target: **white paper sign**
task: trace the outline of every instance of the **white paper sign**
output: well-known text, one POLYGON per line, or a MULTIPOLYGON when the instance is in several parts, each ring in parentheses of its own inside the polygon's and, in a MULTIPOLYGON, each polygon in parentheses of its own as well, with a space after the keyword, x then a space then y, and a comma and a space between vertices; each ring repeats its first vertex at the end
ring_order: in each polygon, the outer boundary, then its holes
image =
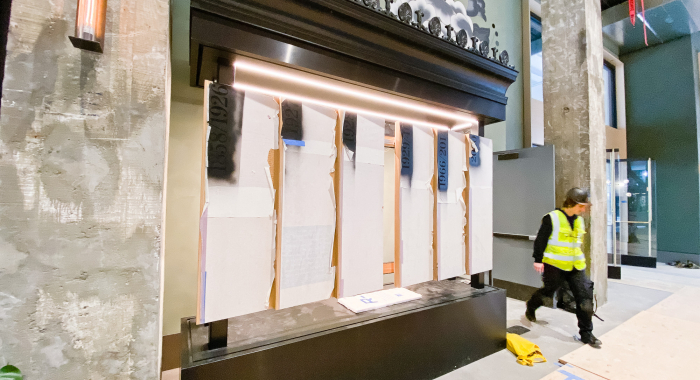
POLYGON ((355 313, 359 313, 367 311, 373 310, 392 305, 416 300, 421 298, 421 295, 403 288, 395 288, 355 296, 342 298, 338 299, 338 302, 355 313))

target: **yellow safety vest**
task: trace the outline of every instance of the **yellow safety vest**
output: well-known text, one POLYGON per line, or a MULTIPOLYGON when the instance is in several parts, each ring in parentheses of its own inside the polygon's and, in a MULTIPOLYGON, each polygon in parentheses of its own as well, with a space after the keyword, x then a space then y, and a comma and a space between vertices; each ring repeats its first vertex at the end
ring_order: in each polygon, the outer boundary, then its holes
POLYGON ((586 233, 583 220, 580 216, 576 218, 573 230, 571 227, 565 214, 558 209, 549 213, 552 223, 552 233, 549 238, 548 244, 544 252, 544 257, 542 262, 556 267, 565 271, 571 271, 574 267, 578 270, 582 270, 586 268, 585 257, 581 249, 581 247, 585 233, 586 233))

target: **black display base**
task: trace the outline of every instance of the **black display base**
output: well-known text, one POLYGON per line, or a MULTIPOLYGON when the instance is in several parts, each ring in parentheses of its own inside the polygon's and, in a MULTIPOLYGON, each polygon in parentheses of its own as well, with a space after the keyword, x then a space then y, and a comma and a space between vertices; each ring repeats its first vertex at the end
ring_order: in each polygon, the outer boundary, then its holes
POLYGON ((506 291, 488 286, 478 290, 457 278, 456 280, 434 281, 406 287, 422 295, 422 299, 359 314, 347 310, 334 299, 278 310, 270 310, 229 319, 228 343, 225 348, 207 350, 209 327, 196 324, 194 318, 182 318, 182 333, 181 380, 206 379, 304 379, 432 379, 506 348, 506 291))
POLYGON ((617 279, 617 280, 621 279, 621 267, 619 266, 608 265, 608 278, 611 279, 617 279))
POLYGON ((621 255, 621 264, 624 265, 643 267, 656 268, 657 259, 655 257, 641 256, 625 255, 621 255))

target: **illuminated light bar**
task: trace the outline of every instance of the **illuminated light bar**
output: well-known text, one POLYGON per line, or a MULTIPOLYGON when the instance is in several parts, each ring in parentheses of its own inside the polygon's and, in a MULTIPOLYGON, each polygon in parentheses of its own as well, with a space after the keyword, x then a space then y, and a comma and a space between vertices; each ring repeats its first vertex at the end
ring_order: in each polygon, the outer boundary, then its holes
POLYGON ((476 119, 466 116, 441 110, 437 108, 418 104, 414 104, 372 94, 368 92, 360 91, 344 87, 321 81, 315 80, 279 70, 271 69, 247 62, 237 61, 233 64, 236 70, 241 69, 250 71, 285 80, 348 95, 364 99, 368 99, 378 102, 425 113, 455 120, 476 123, 476 119))
POLYGON ((468 124, 462 124, 454 126, 450 129, 453 131, 459 131, 471 128, 475 124, 471 123, 466 123, 468 124))
POLYGON ((450 130, 448 126, 405 118, 400 116, 385 114, 347 106, 323 101, 316 99, 286 93, 275 90, 260 87, 243 83, 237 82, 232 85, 237 89, 253 91, 283 98, 312 103, 336 109, 339 109, 355 113, 371 115, 390 120, 397 120, 413 124, 417 126, 423 126, 441 130, 450 130))

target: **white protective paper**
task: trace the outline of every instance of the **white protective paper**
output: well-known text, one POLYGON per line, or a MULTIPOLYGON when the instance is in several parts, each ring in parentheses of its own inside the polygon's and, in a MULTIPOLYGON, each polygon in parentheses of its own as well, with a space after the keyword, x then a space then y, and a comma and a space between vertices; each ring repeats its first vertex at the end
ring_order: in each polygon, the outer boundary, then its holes
POLYGON ((481 137, 479 149, 481 166, 469 168, 470 183, 469 200, 469 242, 470 246, 468 258, 469 262, 469 274, 482 273, 493 269, 493 147, 491 140, 481 137))
POLYGON ((308 104, 302 104, 302 125, 304 146, 284 145, 284 182, 282 192, 282 228, 280 290, 280 306, 284 308, 326 299, 331 296, 335 283, 335 267, 331 266, 335 228, 335 196, 332 177, 336 155, 336 148, 334 143, 337 115, 334 109, 308 104))
POLYGON ((407 286, 433 280, 433 207, 434 200, 431 182, 434 171, 434 137, 431 129, 413 126, 413 175, 410 179, 406 176, 401 176, 400 183, 400 211, 401 255, 400 266, 401 286, 407 286))
POLYGON ((467 209, 462 195, 466 185, 467 156, 464 133, 449 131, 448 136, 448 187, 446 191, 437 191, 437 230, 438 280, 450 278, 466 274, 466 254, 465 231, 467 209))
POLYGON ((394 288, 376 292, 338 299, 338 302, 355 313, 358 313, 373 310, 401 303, 413 301, 423 297, 419 294, 403 288, 394 288))
POLYGON ((356 150, 354 154, 346 146, 342 146, 343 158, 343 172, 341 182, 341 206, 342 210, 340 258, 340 276, 339 297, 346 297, 383 289, 383 222, 384 148, 384 119, 357 115, 356 150))
POLYGON ((278 128, 278 103, 270 96, 246 91, 244 103, 241 136, 236 148, 235 163, 237 182, 233 182, 212 178, 207 178, 206 199, 206 208, 202 249, 203 280, 203 302, 201 315, 202 323, 224 319, 264 310, 268 307, 270 290, 274 279, 273 263, 275 254, 274 209, 274 193, 269 176, 268 153, 274 146, 278 128))

